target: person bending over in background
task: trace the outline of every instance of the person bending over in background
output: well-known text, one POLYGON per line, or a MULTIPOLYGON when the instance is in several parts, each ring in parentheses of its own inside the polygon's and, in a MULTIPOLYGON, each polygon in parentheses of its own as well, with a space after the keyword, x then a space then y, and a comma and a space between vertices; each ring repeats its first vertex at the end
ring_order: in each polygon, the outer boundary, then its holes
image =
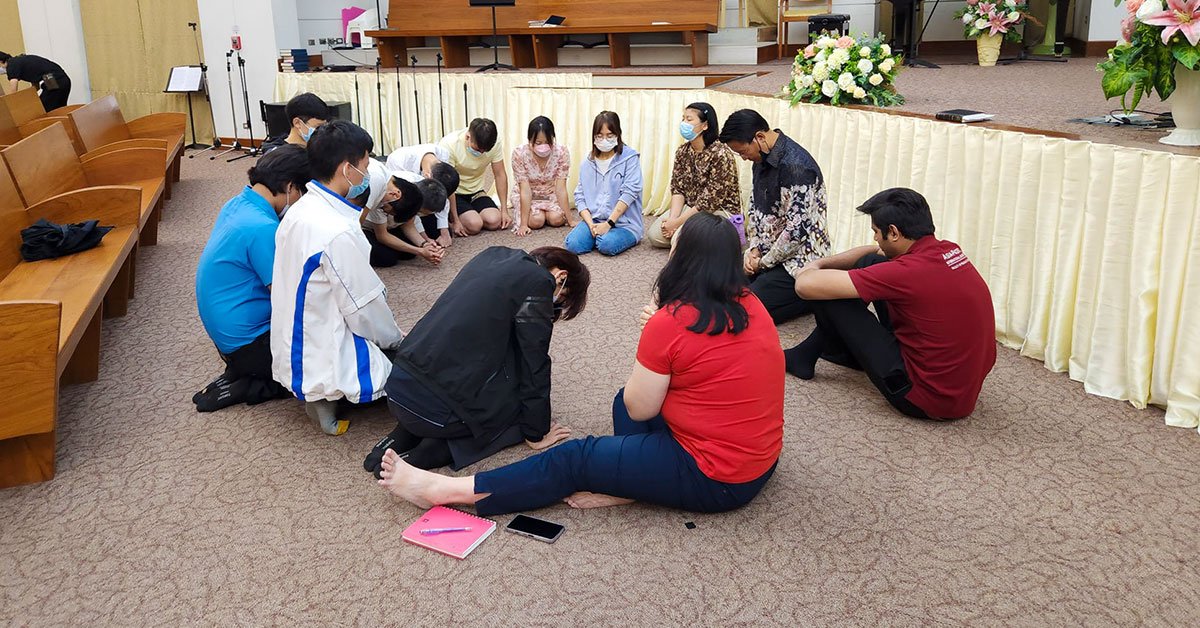
POLYGON ((467 128, 448 133, 438 144, 449 153, 449 161, 458 172, 461 180, 456 193, 456 209, 459 219, 453 234, 460 236, 475 235, 485 228, 489 230, 507 229, 511 224, 511 217, 507 211, 501 211, 495 199, 489 196, 485 188, 485 172, 490 167, 494 176, 497 198, 506 203, 508 196, 508 184, 504 161, 503 150, 495 123, 491 119, 475 118, 467 128))
POLYGON ((818 326, 806 340, 786 352, 788 372, 802 379, 812 379, 818 358, 864 371, 889 403, 903 414, 916 418, 957 419, 973 412, 985 377, 994 365, 996 355, 994 310, 988 286, 957 243, 937 239, 928 202, 913 189, 895 188, 878 193, 857 209, 870 216, 877 246, 863 246, 813 262, 796 274, 795 290, 811 303, 818 326), (867 309, 868 302, 874 304, 875 314, 867 309))
POLYGON ((9 84, 9 93, 16 92, 19 88, 19 81, 24 81, 33 85, 34 89, 40 90, 39 97, 46 113, 67 105, 71 88, 71 80, 59 64, 39 56, 28 54, 11 55, 0 51, 0 73, 6 74, 9 84))
MULTIPOLYGON (((362 225, 364 232, 371 245, 370 262, 373 267, 392 267, 400 261, 420 257, 434 266, 440 263, 446 250, 428 236, 420 225, 420 215, 431 215, 436 211, 442 211, 446 201, 445 189, 435 180, 423 178, 419 174, 400 171, 389 173, 382 163, 372 160, 368 170, 371 177, 370 190, 363 201, 362 225)), ((358 205, 360 200, 352 199, 358 205)))
POLYGON ((826 228, 827 199, 821 171, 812 156, 801 146, 777 129, 771 130, 766 120, 757 111, 742 109, 727 118, 719 139, 744 159, 753 162, 753 189, 746 227, 749 245, 744 254, 744 271, 752 277, 751 287, 778 324, 811 312, 809 306, 794 290, 794 275, 803 265, 830 254, 830 243, 826 228))
POLYGON ((285 114, 290 124, 289 134, 263 141, 262 152, 266 154, 282 146, 290 144, 302 147, 306 147, 309 140, 317 128, 327 123, 330 118, 328 106, 322 99, 311 93, 302 93, 289 100, 285 107, 285 114))
POLYGON ((516 147, 512 154, 512 164, 514 183, 509 199, 516 235, 524 236, 544 226, 559 227, 570 222, 566 183, 569 172, 570 156, 566 146, 555 142, 555 129, 552 121, 544 116, 538 116, 530 122, 527 135, 528 143, 516 147))
POLYGON ((401 171, 415 173, 440 182, 449 196, 444 209, 430 216, 422 215, 423 228, 428 237, 436 240, 437 244, 443 248, 448 248, 452 242, 451 230, 459 221, 456 206, 455 191, 459 188, 461 181, 457 172, 449 162, 450 158, 449 153, 446 149, 436 144, 423 144, 407 147, 401 147, 392 152, 387 159, 387 167, 390 172, 401 171))
POLYGON ((523 441, 533 450, 543 450, 569 435, 569 431, 550 419, 551 361, 548 354, 555 321, 572 319, 585 309, 591 274, 575 254, 559 247, 543 247, 529 251, 492 246, 469 261, 400 345, 387 387, 388 405, 398 424, 394 431, 378 443, 363 463, 366 470, 378 473, 384 453, 390 449, 401 453, 411 465, 424 469, 449 465, 458 470, 523 441))
POLYGON ((566 237, 564 247, 578 254, 583 254, 595 249, 606 255, 616 255, 636 245, 643 238, 642 195, 643 181, 640 158, 636 150, 624 144, 619 116, 614 112, 604 111, 596 116, 593 125, 593 149, 581 164, 579 181, 575 193, 575 204, 581 219, 566 237))
POLYGON ((363 129, 347 121, 336 120, 317 129, 306 147, 314 180, 308 183, 308 193, 285 214, 276 235, 275 282, 271 297, 272 316, 271 339, 274 377, 305 403, 306 412, 326 434, 341 435, 349 423, 336 417, 337 400, 345 399, 354 403, 367 403, 380 398, 392 364, 382 351, 393 348, 404 338, 386 301, 386 288, 369 264, 370 246, 360 225, 360 209, 346 200, 370 191, 369 161, 373 140, 363 129))
POLYGON ((712 213, 727 219, 733 214, 741 214, 741 202, 735 154, 718 139, 718 116, 709 103, 696 102, 689 105, 684 109, 679 129, 685 141, 675 152, 670 185, 671 196, 670 207, 652 223, 646 235, 648 242, 657 248, 669 248, 673 234, 691 215, 702 211, 712 213))
POLYGON ((691 511, 718 512, 741 508, 757 495, 774 472, 782 448, 784 386, 783 357, 775 327, 761 302, 749 290, 741 266, 741 247, 736 229, 726 220, 704 212, 691 217, 674 237, 676 249, 656 280, 659 309, 649 316, 641 335, 633 372, 613 403, 614 435, 572 440, 514 464, 471 476, 450 477, 418 469, 389 449, 382 460, 380 485, 394 494, 423 508, 435 504, 474 504, 480 516, 538 509, 564 499, 572 506, 582 508, 618 505, 634 500, 691 511))
POLYGON ((275 238, 282 214, 306 192, 305 184, 310 180, 308 156, 304 148, 289 146, 263 157, 248 171, 249 185, 221 208, 208 241, 200 257, 195 280, 196 299, 201 321, 226 367, 222 375, 192 397, 199 412, 211 412, 239 403, 254 405, 268 400, 290 396, 286 389, 273 379, 270 337, 271 309, 271 291, 276 244, 275 238))

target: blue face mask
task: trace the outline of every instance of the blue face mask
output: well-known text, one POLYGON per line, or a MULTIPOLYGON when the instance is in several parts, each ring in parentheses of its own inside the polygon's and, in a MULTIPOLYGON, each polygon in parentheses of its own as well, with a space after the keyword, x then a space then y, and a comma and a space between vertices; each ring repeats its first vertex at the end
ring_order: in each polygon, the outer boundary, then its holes
POLYGON ((364 176, 360 184, 354 185, 352 184, 347 196, 348 199, 357 198, 369 190, 370 186, 370 178, 369 173, 364 172, 351 165, 349 167, 364 176))
POLYGON ((301 139, 306 143, 308 142, 315 131, 315 129, 309 126, 305 122, 305 130, 301 132, 301 139))
POLYGON ((679 130, 682 137, 689 142, 695 139, 699 135, 693 125, 685 121, 680 122, 679 130))
POLYGON ((468 144, 467 149, 470 155, 474 157, 479 157, 483 155, 483 152, 478 151, 468 144))

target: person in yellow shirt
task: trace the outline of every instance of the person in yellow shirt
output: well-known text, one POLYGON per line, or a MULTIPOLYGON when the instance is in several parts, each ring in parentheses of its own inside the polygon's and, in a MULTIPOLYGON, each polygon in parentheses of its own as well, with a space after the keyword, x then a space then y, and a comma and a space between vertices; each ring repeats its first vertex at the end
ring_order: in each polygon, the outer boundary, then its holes
POLYGON ((511 214, 501 209, 494 198, 488 195, 484 183, 485 175, 489 165, 494 176, 497 198, 507 201, 509 192, 502 143, 499 139, 496 125, 491 119, 477 118, 472 120, 467 128, 451 132, 438 143, 449 153, 449 161, 459 174, 460 184, 457 190, 451 197, 451 228, 454 235, 463 236, 478 234, 482 229, 495 230, 509 228, 512 223, 511 214))

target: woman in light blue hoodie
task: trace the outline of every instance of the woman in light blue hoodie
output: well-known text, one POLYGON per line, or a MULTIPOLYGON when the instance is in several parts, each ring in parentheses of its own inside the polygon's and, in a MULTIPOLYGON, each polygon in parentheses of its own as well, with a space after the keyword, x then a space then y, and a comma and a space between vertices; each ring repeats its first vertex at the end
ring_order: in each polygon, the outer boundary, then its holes
POLYGON ((643 181, 639 155, 635 149, 624 144, 618 114, 603 110, 595 119, 593 126, 594 148, 581 164, 579 182, 574 194, 575 204, 582 220, 567 236, 564 247, 577 254, 583 254, 595 249, 606 255, 616 255, 636 245, 643 238, 642 197, 643 181))

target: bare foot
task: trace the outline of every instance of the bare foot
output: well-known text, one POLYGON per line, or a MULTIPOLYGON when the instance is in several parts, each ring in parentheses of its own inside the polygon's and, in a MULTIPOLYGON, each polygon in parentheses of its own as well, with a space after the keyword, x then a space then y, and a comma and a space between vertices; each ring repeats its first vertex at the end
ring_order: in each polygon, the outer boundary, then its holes
POLYGON ((422 508, 430 508, 433 504, 426 496, 436 478, 435 474, 411 466, 398 456, 394 450, 388 449, 381 462, 381 479, 377 483, 394 495, 422 508))
POLYGON ((567 504, 574 508, 581 509, 586 509, 626 505, 634 502, 635 500, 602 494, 587 492, 577 492, 564 499, 567 504))

